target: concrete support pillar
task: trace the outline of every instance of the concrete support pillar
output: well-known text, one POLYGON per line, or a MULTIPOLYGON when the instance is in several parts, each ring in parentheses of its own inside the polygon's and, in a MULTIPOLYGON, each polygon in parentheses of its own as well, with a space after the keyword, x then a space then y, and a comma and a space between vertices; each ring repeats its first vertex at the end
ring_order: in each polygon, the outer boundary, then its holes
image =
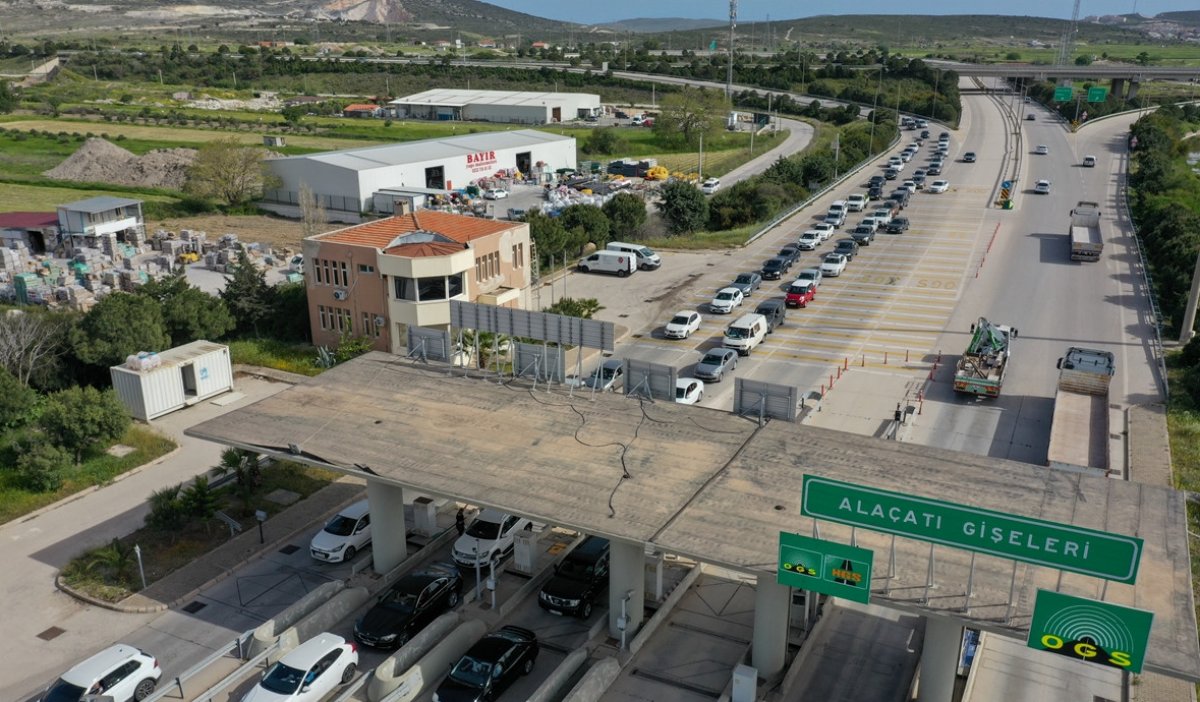
POLYGON ((778 584, 775 573, 764 573, 757 576, 752 648, 752 664, 757 670, 760 677, 771 679, 782 672, 785 664, 790 617, 791 589, 787 586, 778 584))
POLYGON ((1111 93, 1114 98, 1119 98, 1123 97, 1123 92, 1126 88, 1126 80, 1122 78, 1112 78, 1111 93))
POLYGON ((962 635, 962 626, 953 620, 939 617, 927 616, 923 650, 920 665, 919 702, 952 702, 962 635))
POLYGON ((377 573, 383 574, 400 564, 407 556, 405 508, 404 491, 401 487, 388 484, 378 480, 368 479, 367 493, 371 518, 373 567, 377 573))
POLYGON ((1131 80, 1128 88, 1126 96, 1125 96, 1127 100, 1132 100, 1136 98, 1140 87, 1140 83, 1135 80, 1131 80))
POLYGON ((645 558, 644 547, 639 544, 629 544, 613 541, 610 546, 609 619, 609 635, 620 641, 622 633, 619 623, 623 610, 626 618, 624 629, 626 645, 640 627, 644 617, 645 587, 645 558))
POLYGON ((1200 253, 1198 253, 1193 275, 1192 285, 1185 309, 1184 317, 1181 328, 1180 343, 1187 344, 1195 334, 1195 324, 1198 304, 1200 304, 1200 253))

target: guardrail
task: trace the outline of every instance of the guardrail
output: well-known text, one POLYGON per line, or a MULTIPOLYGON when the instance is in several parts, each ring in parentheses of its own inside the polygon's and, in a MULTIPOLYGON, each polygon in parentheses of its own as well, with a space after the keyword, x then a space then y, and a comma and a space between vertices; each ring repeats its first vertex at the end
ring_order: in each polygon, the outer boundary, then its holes
POLYGON ((879 152, 870 155, 852 169, 833 181, 828 185, 815 193, 811 194, 809 198, 787 210, 774 218, 744 242, 743 246, 751 244, 769 231, 807 207, 837 187, 841 186, 845 181, 859 173, 873 163, 876 158, 893 148, 901 141, 901 134, 897 133, 891 142, 879 152))
POLYGON ((1120 178, 1117 195, 1120 208, 1129 225, 1138 255, 1143 284, 1147 290, 1155 331, 1154 348, 1164 399, 1169 401, 1170 391, 1166 363, 1165 352, 1162 340, 1163 317, 1157 301, 1157 293, 1147 261, 1144 246, 1129 205, 1128 180, 1130 157, 1127 150, 1121 158, 1123 176, 1120 178))
POLYGON ((226 648, 217 650, 173 679, 170 686, 162 687, 143 700, 143 702, 156 702, 168 697, 186 698, 183 684, 217 661, 234 653, 240 661, 248 641, 254 632, 251 630, 244 633, 230 643, 226 648))
MULTIPOLYGON (((218 696, 244 679, 248 673, 260 664, 267 660, 269 656, 279 651, 281 647, 280 641, 277 641, 244 663, 223 679, 194 698, 193 702, 214 702, 218 696)), ((253 636, 253 630, 247 634, 253 636)), ((159 698, 155 697, 147 700, 155 700, 159 698)), ((244 643, 241 650, 245 649, 244 643)), ((238 641, 242 641, 241 636, 238 641)))

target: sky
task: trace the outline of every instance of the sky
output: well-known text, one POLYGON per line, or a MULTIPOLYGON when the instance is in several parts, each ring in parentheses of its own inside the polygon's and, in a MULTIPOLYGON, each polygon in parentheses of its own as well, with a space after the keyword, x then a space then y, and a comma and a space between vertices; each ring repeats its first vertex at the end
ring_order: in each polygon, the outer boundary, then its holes
MULTIPOLYGON (((606 0, 602 2, 553 2, 549 0, 490 0, 494 4, 513 10, 552 19, 589 24, 644 17, 674 17, 728 19, 728 0, 606 0)), ((1049 3, 1039 0, 985 0, 967 5, 941 0, 859 0, 851 5, 855 14, 977 14, 1018 15, 1069 18, 1073 8, 1073 0, 1055 0, 1049 3)), ((842 0, 810 0, 802 5, 795 0, 738 0, 738 22, 788 19, 825 14, 845 14, 850 4, 842 0)), ((1135 12, 1149 16, 1162 12, 1197 9, 1197 0, 1083 0, 1080 15, 1124 14, 1135 12)))

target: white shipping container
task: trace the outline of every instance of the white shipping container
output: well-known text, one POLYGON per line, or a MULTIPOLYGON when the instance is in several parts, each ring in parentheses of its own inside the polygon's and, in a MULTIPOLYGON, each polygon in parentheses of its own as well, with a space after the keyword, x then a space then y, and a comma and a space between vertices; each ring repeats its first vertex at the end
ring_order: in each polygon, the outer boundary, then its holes
POLYGON ((208 341, 197 341, 158 353, 162 365, 149 370, 134 370, 123 365, 110 368, 114 389, 133 417, 147 421, 184 407, 197 403, 233 388, 233 372, 228 347, 208 341))

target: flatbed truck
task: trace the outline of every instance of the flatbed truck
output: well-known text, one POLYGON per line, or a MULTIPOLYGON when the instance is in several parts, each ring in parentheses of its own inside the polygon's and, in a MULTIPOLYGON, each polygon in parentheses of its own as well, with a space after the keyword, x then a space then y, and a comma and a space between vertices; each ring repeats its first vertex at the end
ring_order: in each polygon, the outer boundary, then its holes
POLYGON ((1010 341, 1017 336, 1018 332, 1006 325, 995 324, 981 316, 972 329, 972 339, 956 364, 954 380, 954 390, 958 392, 994 398, 999 396, 1010 358, 1010 341))
POLYGON ((1101 215, 1098 202, 1079 201, 1076 206, 1071 212, 1070 229, 1070 258, 1074 261, 1099 261, 1103 248, 1103 240, 1100 223, 1101 215))
POLYGON ((1109 387, 1115 371, 1114 354, 1106 351, 1071 346, 1058 362, 1059 374, 1056 391, 1047 461, 1049 467, 1063 470, 1107 475, 1110 471, 1109 442, 1109 387))

